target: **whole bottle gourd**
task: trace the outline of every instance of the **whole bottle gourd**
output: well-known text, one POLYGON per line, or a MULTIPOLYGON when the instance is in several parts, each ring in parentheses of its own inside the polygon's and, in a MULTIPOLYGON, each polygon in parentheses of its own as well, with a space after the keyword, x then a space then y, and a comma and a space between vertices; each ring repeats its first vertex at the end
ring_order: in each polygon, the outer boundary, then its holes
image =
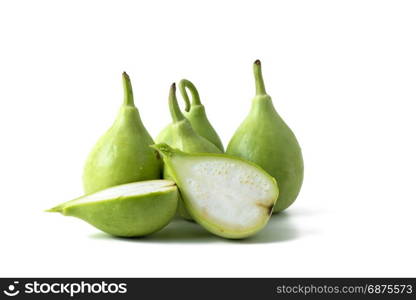
POLYGON ((148 146, 154 144, 152 138, 142 123, 139 113, 134 103, 132 88, 129 76, 124 72, 122 77, 124 90, 124 101, 120 109, 117 117, 111 128, 100 138, 89 155, 85 164, 83 178, 85 193, 89 194, 106 188, 122 184, 146 180, 157 179, 161 178, 161 171, 162 163, 155 150, 148 146))
POLYGON ((256 89, 256 95, 253 99, 251 109, 247 117, 239 127, 229 142, 226 153, 232 155, 246 159, 255 163, 263 168, 276 179, 279 187, 279 197, 274 208, 274 212, 280 212, 287 208, 296 200, 302 185, 304 169, 303 160, 300 146, 293 132, 286 124, 275 109, 271 98, 266 92, 262 75, 261 64, 259 60, 256 60, 253 65, 256 89))
POLYGON ((176 85, 177 84, 173 83, 170 88, 169 97, 169 105, 170 113, 172 118, 172 122, 170 125, 170 136, 169 141, 161 141, 161 143, 165 143, 171 146, 171 147, 179 149, 179 150, 191 153, 221 153, 221 150, 217 148, 214 144, 209 141, 196 133, 193 127, 188 119, 184 115, 180 109, 177 101, 176 94, 176 85))
POLYGON ((209 121, 206 114, 204 105, 201 103, 200 98, 198 91, 192 82, 186 79, 182 79, 179 83, 179 89, 181 94, 185 101, 186 105, 184 114, 191 124, 195 132, 201 136, 208 140, 215 145, 219 149, 223 152, 224 148, 221 141, 219 136, 209 121), (192 103, 189 99, 188 95, 187 90, 189 90, 191 94, 192 98, 192 103))
MULTIPOLYGON (((206 114, 204 105, 201 103, 200 98, 198 91, 192 82, 186 79, 182 79, 178 85, 180 92, 185 102, 185 110, 183 114, 189 122, 195 132, 202 137, 209 141, 213 144, 220 150, 224 153, 224 148, 221 141, 219 136, 209 121, 206 114), (190 101, 187 90, 189 90, 192 97, 192 101, 190 101)), ((168 143, 172 141, 172 124, 170 124, 163 129, 156 139, 156 143, 168 143)))

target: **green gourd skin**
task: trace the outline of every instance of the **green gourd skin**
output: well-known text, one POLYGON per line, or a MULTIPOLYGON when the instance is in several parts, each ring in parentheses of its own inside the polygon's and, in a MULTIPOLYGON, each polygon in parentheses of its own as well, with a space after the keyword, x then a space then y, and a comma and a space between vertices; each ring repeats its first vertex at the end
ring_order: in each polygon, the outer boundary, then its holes
POLYGON ((279 187, 279 198, 274 208, 275 213, 282 211, 290 206, 298 196, 303 180, 304 167, 301 149, 294 134, 275 110, 271 97, 266 93, 261 70, 261 64, 258 59, 253 65, 254 75, 256 83, 256 95, 252 101, 251 109, 247 117, 239 127, 230 141, 228 145, 226 153, 232 155, 246 159, 255 163, 262 167, 277 180, 279 187))
POLYGON ((134 103, 132 88, 129 76, 123 72, 124 102, 120 109, 117 117, 111 128, 101 137, 89 155, 84 168, 83 180, 85 193, 89 194, 112 186, 138 181, 156 179, 161 178, 161 162, 153 149, 148 147, 154 143, 152 138, 142 123, 139 113, 134 103))
MULTIPOLYGON (((182 151, 193 153, 223 153, 216 146, 195 132, 188 119, 185 118, 179 107, 176 96, 176 86, 173 82, 171 86, 169 96, 169 107, 172 119, 172 123, 170 126, 170 139, 164 142, 174 148, 176 148, 182 151)), ((184 208, 181 199, 178 206, 178 211, 179 215, 188 220, 193 220, 184 208)), ((165 165, 164 170, 164 178, 171 179, 170 170, 165 165)))
POLYGON ((253 235, 262 229, 267 223, 271 215, 279 193, 278 186, 275 179, 261 168, 253 163, 240 158, 220 153, 186 153, 172 148, 166 144, 159 144, 151 146, 158 150, 164 161, 171 171, 171 176, 179 188, 184 205, 195 221, 212 233, 221 237, 232 239, 242 239, 253 235))
MULTIPOLYGON (((178 197, 178 192, 174 182, 165 180, 156 180, 154 181, 146 181, 138 183, 132 183, 109 188, 112 189, 123 188, 134 185, 144 185, 153 183, 157 184, 160 182, 161 186, 153 189, 153 190, 126 196, 122 192, 114 194, 110 199, 96 199, 92 201, 84 201, 89 197, 97 197, 94 193, 66 202, 46 211, 51 212, 58 212, 65 216, 69 216, 76 217, 83 220, 104 232, 114 236, 123 237, 136 237, 148 235, 161 229, 167 225, 176 213, 178 197)), ((109 189, 95 193, 101 194, 109 189)))
MULTIPOLYGON (((211 124, 208 119, 206 114, 204 105, 201 103, 198 91, 197 90, 193 83, 186 79, 182 79, 179 83, 178 87, 185 102, 185 110, 184 114, 186 118, 189 122, 195 132, 202 137, 206 139, 216 146, 220 150, 224 153, 224 148, 220 139, 220 138, 211 124), (192 98, 192 103, 190 102, 188 94, 187 89, 191 92, 192 98)), ((172 124, 170 124, 163 129, 156 139, 156 143, 166 143, 170 145, 172 142, 172 124)))
POLYGON ((156 144, 163 143, 171 144, 172 143, 172 139, 171 126, 173 124, 169 124, 161 131, 155 139, 156 144))
POLYGON ((179 83, 179 89, 183 98, 184 98, 186 105, 184 114, 191 124, 196 133, 205 138, 215 145, 224 153, 224 148, 219 136, 209 121, 206 114, 204 105, 201 103, 198 91, 197 90, 193 83, 186 79, 182 79, 179 83), (190 101, 186 89, 188 89, 192 96, 192 103, 189 105, 190 101))

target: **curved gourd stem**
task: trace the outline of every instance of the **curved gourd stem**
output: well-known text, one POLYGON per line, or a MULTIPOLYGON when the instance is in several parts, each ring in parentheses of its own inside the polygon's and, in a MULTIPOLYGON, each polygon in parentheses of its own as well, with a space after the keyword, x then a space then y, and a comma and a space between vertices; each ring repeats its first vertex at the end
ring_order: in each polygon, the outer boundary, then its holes
POLYGON ((123 104, 126 105, 130 106, 134 106, 134 99, 133 94, 132 87, 129 75, 125 72, 124 71, 122 75, 123 81, 124 96, 124 100, 123 104))
POLYGON ((256 60, 253 65, 253 69, 254 73, 256 90, 256 95, 264 95, 268 94, 266 92, 262 74, 261 65, 261 64, 260 60, 256 60))
POLYGON ((169 99, 169 107, 173 122, 177 122, 183 120, 184 120, 184 116, 181 111, 178 104, 176 96, 176 87, 175 83, 173 83, 170 88, 169 99))
POLYGON ((185 110, 187 113, 190 109, 190 102, 188 94, 186 89, 187 89, 191 92, 192 98, 192 105, 201 105, 199 94, 196 88, 193 83, 186 79, 182 79, 179 83, 179 89, 184 100, 186 105, 185 110))

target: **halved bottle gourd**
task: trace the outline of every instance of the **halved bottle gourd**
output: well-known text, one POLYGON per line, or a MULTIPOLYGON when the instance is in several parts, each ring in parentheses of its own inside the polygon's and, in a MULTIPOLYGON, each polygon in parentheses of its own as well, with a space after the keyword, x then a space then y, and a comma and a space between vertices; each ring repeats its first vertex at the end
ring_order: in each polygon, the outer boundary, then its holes
POLYGON ((153 180, 126 184, 112 187, 98 192, 83 196, 74 200, 63 203, 46 211, 51 212, 58 212, 66 216, 71 216, 79 218, 108 234, 121 237, 135 237, 144 236, 155 232, 165 227, 174 216, 177 208, 178 196, 177 187, 173 181, 165 180, 153 180))
POLYGON ((176 183, 179 189, 186 209, 195 221, 212 233, 225 238, 238 239, 249 237, 262 229, 267 223, 271 215, 279 193, 276 180, 261 168, 254 164, 238 158, 223 154, 203 153, 186 153, 170 147, 166 144, 159 144, 152 147, 158 150, 170 172, 172 178, 176 183))

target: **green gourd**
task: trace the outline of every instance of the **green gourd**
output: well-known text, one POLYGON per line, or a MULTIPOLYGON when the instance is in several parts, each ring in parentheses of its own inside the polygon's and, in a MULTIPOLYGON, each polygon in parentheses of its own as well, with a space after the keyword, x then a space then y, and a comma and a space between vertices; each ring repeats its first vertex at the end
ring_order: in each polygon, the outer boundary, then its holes
MULTIPOLYGON (((194 153, 222 153, 216 146, 196 133, 187 118, 185 118, 179 107, 176 96, 176 86, 174 82, 171 86, 169 96, 169 107, 172 119, 172 123, 170 126, 170 138, 166 141, 162 142, 167 143, 172 147, 184 151, 194 153)), ((184 208, 180 199, 178 207, 178 214, 186 219, 191 219, 191 218, 184 208)), ((171 178, 170 171, 165 165, 164 172, 164 178, 171 178)))
MULTIPOLYGON (((199 135, 203 137, 209 141, 213 144, 220 150, 224 153, 224 148, 220 139, 220 138, 211 124, 208 119, 206 114, 204 105, 201 103, 198 91, 197 90, 193 83, 186 79, 182 79, 179 83, 178 87, 185 102, 185 110, 184 115, 189 121, 194 131, 199 135), (187 88, 191 92, 192 98, 192 103, 191 103, 187 92, 187 88)), ((170 144, 172 140, 171 124, 166 127, 161 132, 156 139, 156 143, 166 143, 170 144)))
POLYGON ((252 101, 251 110, 246 118, 237 130, 228 145, 226 153, 246 159, 255 163, 262 167, 278 181, 280 194, 273 212, 279 212, 289 207, 295 200, 300 190, 302 184, 304 168, 301 149, 294 134, 275 110, 271 97, 266 92, 262 74, 260 61, 256 60, 253 66, 256 88, 256 95, 252 101))
POLYGON ((184 114, 191 124, 196 133, 205 138, 215 145, 224 153, 224 148, 219 136, 209 121, 206 114, 204 105, 201 103, 198 91, 197 90, 193 83, 186 79, 182 79, 179 83, 179 89, 183 98, 184 98, 186 105, 184 114), (186 89, 188 89, 192 96, 192 102, 190 102, 186 89))
POLYGON ((111 128, 101 137, 90 153, 85 164, 83 178, 85 193, 89 194, 109 187, 127 183, 145 180, 157 179, 161 178, 161 162, 156 153, 156 152, 148 146, 154 144, 153 140, 144 126, 142 122, 138 111, 134 103, 131 82, 129 76, 124 72, 122 77, 124 89, 124 102, 121 107, 117 117, 111 128))
POLYGON ((242 159, 224 154, 202 153, 185 153, 177 149, 173 149, 166 144, 160 144, 151 146, 158 150, 178 187, 186 208, 196 222, 212 233, 225 238, 236 239, 246 238, 260 231, 267 223, 272 213, 279 192, 276 180, 260 167, 242 159))
POLYGON ((174 216, 177 208, 178 192, 174 182, 167 180, 152 180, 126 184, 116 186, 93 193, 59 205, 46 211, 51 212, 58 212, 66 216, 71 216, 79 218, 87 222, 97 228, 111 235, 122 237, 135 237, 147 235, 157 231, 165 227, 174 216))

